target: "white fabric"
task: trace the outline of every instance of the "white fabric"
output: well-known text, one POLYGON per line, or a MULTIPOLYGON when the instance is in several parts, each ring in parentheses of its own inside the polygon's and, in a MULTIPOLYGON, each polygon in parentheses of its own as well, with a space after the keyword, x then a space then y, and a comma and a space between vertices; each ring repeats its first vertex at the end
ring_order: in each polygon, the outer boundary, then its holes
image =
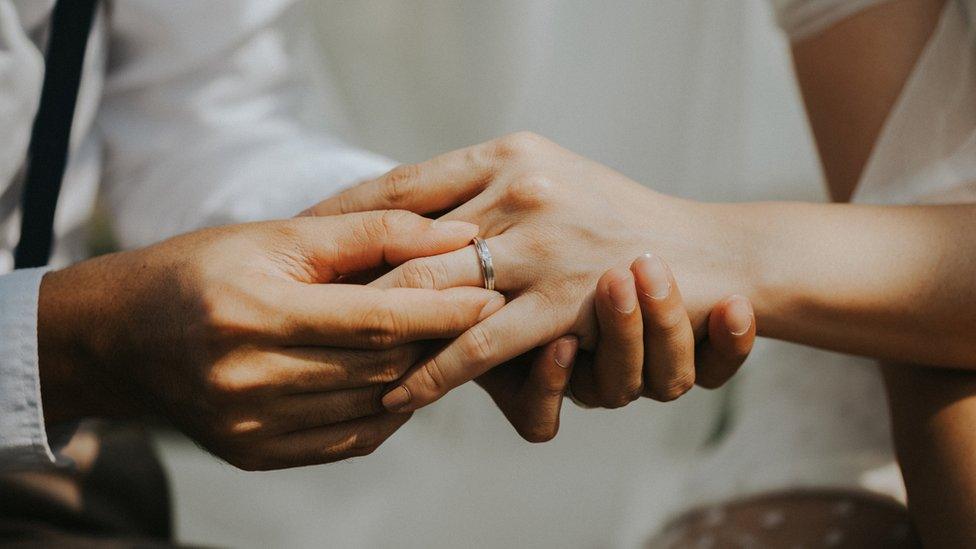
POLYGON ((892 0, 770 0, 776 14, 778 23, 791 41, 798 41, 817 34, 836 23, 865 9, 892 0))
POLYGON ((35 337, 27 337, 35 332, 38 288, 46 268, 18 270, 14 273, 0 277, 0 333, 5 337, 0 337, 0 380, 0 466, 30 467, 42 463, 51 463, 54 459, 48 444, 40 400, 40 390, 37 372, 37 343, 35 337))
POLYGON ((885 125, 853 198, 855 202, 881 204, 907 204, 925 201, 966 201, 964 187, 976 181, 976 0, 952 0, 947 3, 936 28, 885 125))
MULTIPOLYGON (((104 194, 122 245, 138 246, 202 226, 289 216, 353 182, 388 169, 390 161, 344 145, 321 124, 314 130, 302 119, 307 93, 314 92, 316 102, 328 103, 329 91, 314 88, 308 74, 316 66, 300 54, 309 48, 308 20, 286 0, 231 0, 200 2, 192 0, 130 0, 112 3, 98 15, 89 44, 71 140, 72 152, 55 219, 56 243, 51 264, 61 266, 85 257, 86 227, 99 191, 104 194)), ((21 170, 43 78, 43 43, 52 0, 0 0, 0 197, 0 274, 12 269, 12 251, 18 237, 21 170)), ((36 307, 39 272, 15 273, 0 277, 0 467, 51 458, 43 426, 36 359, 36 307)))

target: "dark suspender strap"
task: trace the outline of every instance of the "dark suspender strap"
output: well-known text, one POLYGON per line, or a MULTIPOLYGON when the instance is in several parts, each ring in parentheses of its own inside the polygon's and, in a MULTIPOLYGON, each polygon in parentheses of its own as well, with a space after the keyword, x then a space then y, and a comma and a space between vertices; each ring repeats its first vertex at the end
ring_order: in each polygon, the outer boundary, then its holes
POLYGON ((29 147, 22 203, 21 235, 15 251, 15 269, 42 266, 48 263, 52 246, 54 216, 68 155, 71 125, 75 109, 86 47, 92 24, 97 0, 58 0, 53 12, 46 55, 45 73, 39 108, 35 118, 29 147))

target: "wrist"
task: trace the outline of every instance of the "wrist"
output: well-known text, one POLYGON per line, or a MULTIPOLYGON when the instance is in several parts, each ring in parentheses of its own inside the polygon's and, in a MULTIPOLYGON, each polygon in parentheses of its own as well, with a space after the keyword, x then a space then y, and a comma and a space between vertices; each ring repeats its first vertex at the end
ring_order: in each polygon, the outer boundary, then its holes
POLYGON ((107 340, 104 334, 115 322, 106 306, 111 303, 110 294, 106 289, 113 286, 107 270, 97 268, 104 260, 99 257, 64 269, 47 272, 42 279, 39 292, 37 326, 38 364, 45 421, 49 423, 94 416, 116 417, 129 414, 134 407, 127 398, 120 398, 117 391, 110 389, 112 378, 107 369, 105 354, 98 351, 107 340))
POLYGON ((644 216, 642 231, 648 251, 660 255, 671 267, 680 288, 685 306, 696 329, 702 328, 712 309, 723 299, 733 294, 743 295, 754 303, 763 298, 765 285, 763 267, 765 259, 763 247, 761 221, 754 219, 755 213, 747 211, 749 204, 706 203, 659 195, 654 200, 653 210, 644 216))
POLYGON ((744 295, 752 302, 757 326, 757 335, 765 337, 780 337, 783 333, 783 319, 788 319, 794 313, 796 297, 802 292, 801 280, 794 277, 790 267, 796 258, 790 259, 791 248, 790 219, 794 214, 790 211, 791 205, 782 203, 742 203, 721 205, 734 243, 735 261, 738 266, 737 274, 741 289, 736 291, 744 295))

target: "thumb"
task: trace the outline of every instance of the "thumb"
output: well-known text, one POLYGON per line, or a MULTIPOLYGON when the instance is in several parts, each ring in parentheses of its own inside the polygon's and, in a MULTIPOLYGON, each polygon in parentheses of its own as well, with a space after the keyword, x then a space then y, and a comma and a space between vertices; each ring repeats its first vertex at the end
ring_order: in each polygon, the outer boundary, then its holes
POLYGON ((331 282, 340 276, 388 265, 398 265, 410 259, 446 253, 467 246, 478 232, 476 225, 460 221, 432 220, 410 212, 395 210, 386 210, 325 217, 299 217, 278 223, 286 224, 280 232, 290 239, 289 249, 299 252, 295 255, 307 264, 305 271, 314 275, 307 282, 331 282))

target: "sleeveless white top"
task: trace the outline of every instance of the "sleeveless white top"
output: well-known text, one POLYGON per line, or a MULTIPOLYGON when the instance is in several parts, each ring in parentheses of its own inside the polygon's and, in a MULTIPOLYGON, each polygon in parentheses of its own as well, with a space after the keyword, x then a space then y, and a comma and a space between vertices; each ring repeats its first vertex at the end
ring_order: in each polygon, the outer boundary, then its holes
MULTIPOLYGON (((747 367, 734 386, 733 423, 727 436, 702 463, 701 483, 692 482, 692 500, 713 501, 746 493, 795 486, 857 486, 904 500, 904 487, 893 456, 883 383, 871 361, 813 352, 798 346, 759 346, 753 372, 747 367)), ((938 23, 885 124, 851 201, 859 203, 892 204, 976 202, 976 0, 948 1, 938 23)), ((777 20, 792 42, 813 36, 841 20, 884 0, 772 0, 777 20)))

